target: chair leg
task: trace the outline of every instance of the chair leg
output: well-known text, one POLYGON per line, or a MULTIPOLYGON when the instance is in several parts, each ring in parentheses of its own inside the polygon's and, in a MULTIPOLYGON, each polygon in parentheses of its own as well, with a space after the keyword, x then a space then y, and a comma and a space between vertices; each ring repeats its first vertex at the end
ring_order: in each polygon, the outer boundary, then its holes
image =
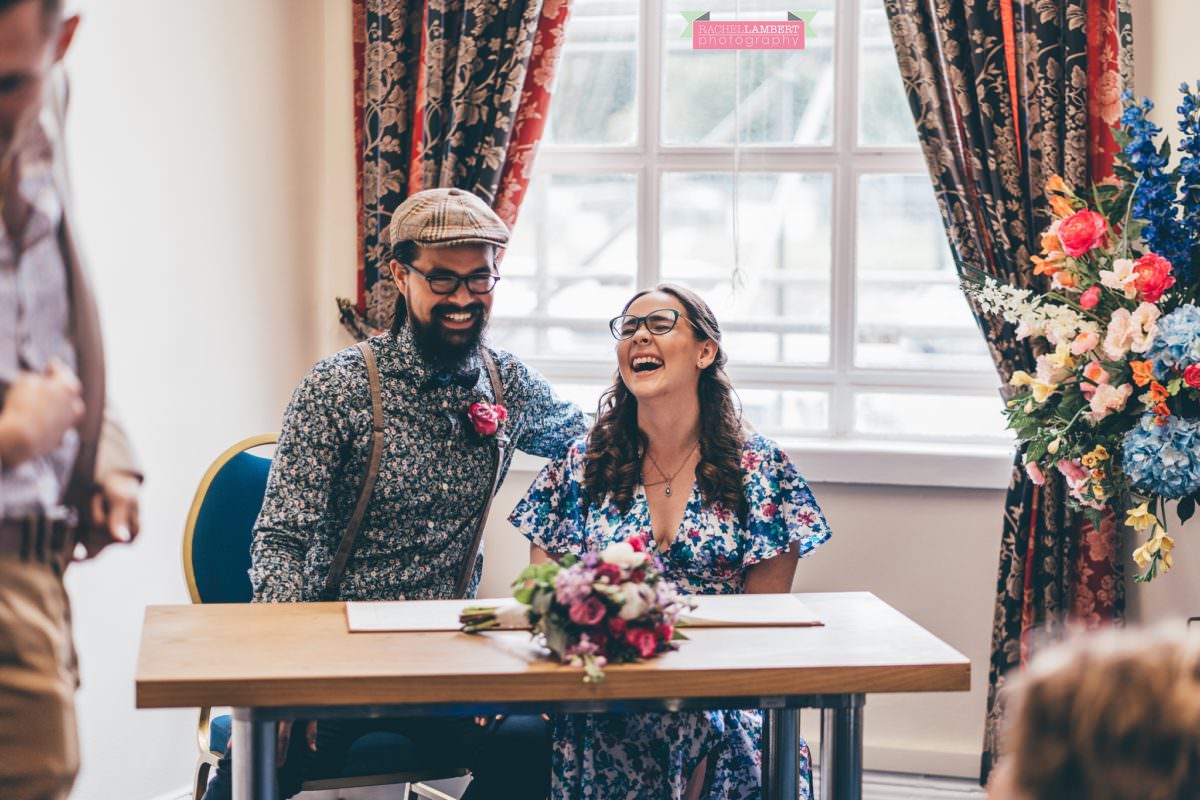
POLYGON ((193 800, 200 800, 205 792, 212 764, 200 758, 197 764, 195 775, 193 800))

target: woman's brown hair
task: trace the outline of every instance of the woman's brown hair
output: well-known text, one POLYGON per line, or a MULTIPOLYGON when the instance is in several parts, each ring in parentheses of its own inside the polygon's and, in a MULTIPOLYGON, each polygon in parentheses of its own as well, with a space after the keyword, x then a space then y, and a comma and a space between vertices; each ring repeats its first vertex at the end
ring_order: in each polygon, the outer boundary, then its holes
MULTIPOLYGON (((700 410, 699 459, 695 476, 705 502, 710 505, 718 503, 734 512, 743 523, 748 506, 744 495, 741 462, 745 434, 733 389, 724 369, 727 359, 721 345, 721 332, 715 316, 703 299, 688 289, 672 284, 661 284, 636 294, 623 307, 622 314, 640 297, 653 292, 669 294, 679 301, 697 341, 712 340, 717 346, 716 358, 700 373, 698 391, 700 410)), ((648 445, 647 438, 637 425, 637 400, 625 385, 618 370, 614 384, 601 397, 596 422, 589 436, 584 473, 584 489, 590 502, 601 502, 608 494, 621 512, 629 510, 636 487, 641 481, 642 460, 648 445)))

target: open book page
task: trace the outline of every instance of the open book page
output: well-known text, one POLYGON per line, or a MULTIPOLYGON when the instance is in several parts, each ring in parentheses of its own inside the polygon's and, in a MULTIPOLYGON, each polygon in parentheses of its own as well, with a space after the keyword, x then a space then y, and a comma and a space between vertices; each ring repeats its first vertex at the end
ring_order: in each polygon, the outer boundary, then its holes
POLYGON ((680 625, 686 627, 759 627, 818 626, 822 624, 815 614, 794 594, 750 594, 746 595, 702 595, 690 597, 696 604, 696 608, 683 614, 680 619, 680 625))

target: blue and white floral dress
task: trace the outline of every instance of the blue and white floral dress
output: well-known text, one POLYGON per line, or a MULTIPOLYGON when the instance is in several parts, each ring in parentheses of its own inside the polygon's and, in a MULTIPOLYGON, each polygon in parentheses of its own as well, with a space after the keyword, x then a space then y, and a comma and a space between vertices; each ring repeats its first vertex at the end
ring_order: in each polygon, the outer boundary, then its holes
MULTIPOLYGON (((682 798, 690 775, 703 757, 710 756, 707 769, 711 800, 758 799, 761 789, 760 713, 751 709, 668 713, 557 715, 553 722, 552 800, 662 800, 682 798)), ((830 530, 806 482, 775 443, 760 435, 749 435, 743 447, 743 482, 749 509, 745 526, 739 524, 735 513, 718 502, 708 506, 694 483, 675 539, 662 558, 666 574, 686 594, 734 594, 743 592, 746 568, 783 553, 794 542, 802 558, 830 537, 830 530)), ((629 510, 622 514, 607 497, 602 504, 583 504, 584 456, 587 436, 574 440, 564 458, 546 465, 509 519, 533 543, 552 554, 583 554, 635 536, 652 534, 645 488, 638 487, 629 510)), ((801 743, 801 797, 811 797, 808 749, 801 743)))

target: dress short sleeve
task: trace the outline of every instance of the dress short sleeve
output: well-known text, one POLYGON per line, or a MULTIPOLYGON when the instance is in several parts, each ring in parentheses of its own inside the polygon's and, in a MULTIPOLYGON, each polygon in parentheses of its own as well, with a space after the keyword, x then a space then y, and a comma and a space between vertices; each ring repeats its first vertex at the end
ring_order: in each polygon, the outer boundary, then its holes
POLYGON ((508 520, 534 544, 551 554, 572 554, 583 555, 587 549, 585 539, 587 507, 583 495, 583 473, 586 436, 580 436, 570 443, 564 456, 545 465, 510 515, 508 520))
POLYGON ((798 543, 799 556, 803 557, 830 538, 831 531, 809 487, 792 462, 776 443, 760 435, 749 436, 743 451, 743 477, 748 507, 746 524, 742 531, 743 566, 749 566, 782 554, 793 543, 798 543))

